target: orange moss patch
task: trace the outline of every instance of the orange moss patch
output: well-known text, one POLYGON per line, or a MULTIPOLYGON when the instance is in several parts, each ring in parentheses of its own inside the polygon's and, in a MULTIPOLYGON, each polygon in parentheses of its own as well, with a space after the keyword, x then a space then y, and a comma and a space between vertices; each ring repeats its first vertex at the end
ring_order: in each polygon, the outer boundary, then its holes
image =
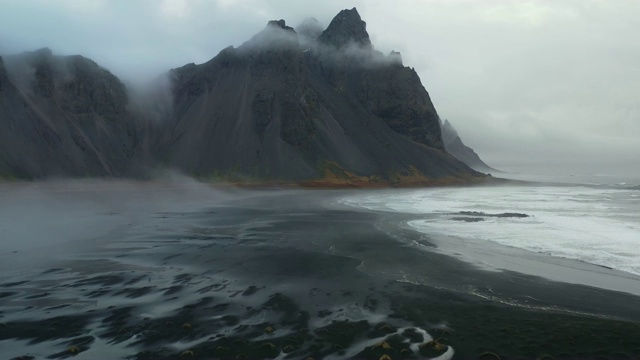
POLYGON ((422 184, 429 183, 433 180, 426 176, 416 168, 414 166, 410 166, 408 170, 399 172, 391 176, 391 183, 395 185, 397 184, 401 185, 422 184))
POLYGON ((376 176, 360 176, 344 169, 341 166, 334 162, 326 162, 323 167, 324 176, 319 179, 303 181, 298 183, 300 186, 307 187, 320 187, 333 188, 356 187, 387 187, 389 185, 376 176))
POLYGON ((346 170, 335 163, 331 162, 325 164, 324 169, 324 176, 319 179, 303 181, 296 184, 303 187, 332 188, 375 188, 398 187, 421 187, 444 186, 467 185, 479 184, 491 182, 494 178, 486 176, 475 176, 467 174, 460 174, 456 176, 450 176, 439 178, 429 178, 412 165, 405 171, 398 172, 387 179, 383 179, 378 176, 360 176, 346 170))
POLYGON ((225 187, 260 188, 266 189, 273 188, 388 188, 396 187, 397 188, 426 187, 457 186, 487 185, 512 182, 512 181, 484 175, 477 176, 464 173, 438 178, 429 178, 413 166, 398 172, 385 179, 380 176, 360 176, 343 168, 335 162, 325 162, 322 167, 323 176, 318 179, 299 181, 260 180, 218 181, 212 182, 217 186, 225 187))

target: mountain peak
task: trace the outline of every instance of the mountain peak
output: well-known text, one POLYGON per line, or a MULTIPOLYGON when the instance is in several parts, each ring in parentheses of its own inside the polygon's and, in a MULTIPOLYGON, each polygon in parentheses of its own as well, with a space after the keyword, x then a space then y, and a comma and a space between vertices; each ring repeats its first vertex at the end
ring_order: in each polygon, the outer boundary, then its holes
POLYGON ((403 66, 402 57, 400 52, 392 51, 391 52, 388 56, 388 60, 389 59, 391 63, 401 65, 399 66, 403 66))
POLYGON ((33 51, 34 54, 45 57, 51 57, 53 54, 51 49, 47 47, 46 47, 33 51))
POLYGON ((250 49, 255 50, 274 48, 285 48, 297 45, 298 44, 298 36, 295 30, 291 27, 286 25, 286 21, 281 19, 279 20, 272 20, 268 22, 266 27, 260 32, 255 35, 249 40, 242 45, 239 49, 244 50, 250 49))
MULTIPOLYGON (((7 58, 8 62, 10 61, 10 58, 14 58, 18 57, 30 64, 44 64, 50 62, 54 57, 52 50, 46 47, 42 48, 32 51, 25 51, 17 55, 12 55, 7 58)), ((9 66, 9 64, 6 65, 9 66)))
POLYGON ((451 123, 450 123, 448 119, 445 119, 443 123, 442 124, 443 127, 447 127, 449 131, 457 136, 457 132, 456 131, 453 127, 451 123))
POLYGON ((371 42, 369 36, 366 30, 366 23, 361 18, 356 8, 354 6, 351 10, 347 9, 340 11, 333 19, 328 27, 322 34, 319 39, 322 43, 333 46, 337 48, 341 48, 350 44, 351 43, 366 47, 371 47, 371 42))
POLYGON ((272 20, 268 22, 267 27, 276 27, 284 30, 293 31, 295 32, 293 28, 289 26, 287 26, 285 20, 281 19, 279 20, 272 20))

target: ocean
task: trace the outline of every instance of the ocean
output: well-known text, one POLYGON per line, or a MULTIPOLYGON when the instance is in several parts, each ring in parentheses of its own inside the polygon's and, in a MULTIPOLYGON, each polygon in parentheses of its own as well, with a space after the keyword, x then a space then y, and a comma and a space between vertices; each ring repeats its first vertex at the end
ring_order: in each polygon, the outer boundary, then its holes
POLYGON ((455 254, 470 261, 484 262, 468 252, 459 251, 467 246, 480 247, 484 244, 519 249, 556 258, 569 259, 613 269, 640 276, 640 180, 631 176, 587 175, 500 174, 515 179, 535 179, 536 183, 501 186, 434 188, 407 190, 348 196, 340 200, 343 204, 377 211, 410 214, 418 217, 406 222, 409 227, 429 236, 430 240, 446 252, 447 243, 456 242, 455 254))
POLYGON ((609 182, 601 184, 519 183, 506 186, 448 187, 413 189, 233 189, 182 179, 164 182, 106 181, 67 181, 0 184, 0 357, 99 359, 253 358, 379 359, 385 355, 394 358, 478 358, 493 352, 503 358, 539 358, 545 356, 591 359, 603 354, 631 358, 640 354, 640 334, 639 191, 634 183, 609 182))

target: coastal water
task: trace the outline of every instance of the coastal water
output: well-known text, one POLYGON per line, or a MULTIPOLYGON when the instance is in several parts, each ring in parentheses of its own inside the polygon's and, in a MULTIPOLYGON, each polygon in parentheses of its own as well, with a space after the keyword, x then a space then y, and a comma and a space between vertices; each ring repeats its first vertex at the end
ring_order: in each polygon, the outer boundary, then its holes
POLYGON ((290 189, 268 190, 221 188, 182 179, 166 182, 91 181, 0 184, 0 228, 4 236, 0 246, 0 358, 124 358, 169 359, 210 356, 221 358, 369 358, 417 356, 424 358, 476 358, 485 351, 498 351, 503 358, 569 355, 574 358, 588 358, 583 354, 639 354, 640 276, 631 274, 637 271, 638 192, 632 185, 594 186, 554 185, 413 189, 351 190, 290 189), (597 261, 625 272, 584 263, 597 261), (571 256, 586 260, 552 260, 571 256), (478 270, 477 262, 490 266, 478 270))
POLYGON ((417 217, 407 222, 410 227, 432 237, 439 237, 443 246, 448 241, 456 240, 462 245, 481 242, 524 250, 553 257, 575 260, 640 275, 640 188, 634 183, 618 182, 592 183, 585 186, 565 183, 482 187, 423 189, 351 196, 341 200, 345 204, 379 211, 412 214, 417 217))

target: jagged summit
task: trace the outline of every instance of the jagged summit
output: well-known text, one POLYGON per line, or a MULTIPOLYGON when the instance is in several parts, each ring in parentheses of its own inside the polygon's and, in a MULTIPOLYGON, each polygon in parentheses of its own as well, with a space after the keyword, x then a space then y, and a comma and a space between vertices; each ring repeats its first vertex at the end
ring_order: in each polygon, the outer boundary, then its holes
POLYGON ((356 8, 355 7, 350 10, 346 9, 341 11, 333 19, 327 29, 323 32, 319 38, 319 42, 338 48, 342 48, 351 44, 355 44, 364 47, 371 47, 371 42, 368 34, 366 30, 366 23, 361 18, 356 8))
POLYGON ((285 20, 281 19, 279 20, 272 20, 268 22, 267 27, 276 27, 281 29, 295 32, 295 30, 291 27, 286 25, 286 24, 285 20))

